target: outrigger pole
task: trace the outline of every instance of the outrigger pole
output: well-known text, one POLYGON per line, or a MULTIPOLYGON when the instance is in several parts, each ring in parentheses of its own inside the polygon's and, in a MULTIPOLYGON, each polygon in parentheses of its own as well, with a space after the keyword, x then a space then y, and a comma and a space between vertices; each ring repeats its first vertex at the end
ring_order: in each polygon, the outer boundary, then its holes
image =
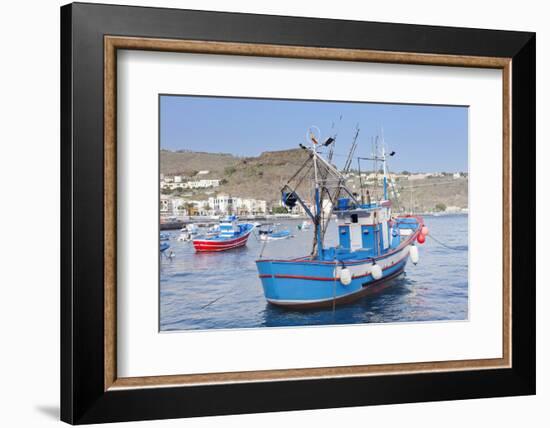
MULTIPOLYGON (((335 195, 331 198, 330 192, 327 192, 327 195, 331 201, 331 208, 326 220, 323 224, 322 231, 322 238, 324 241, 324 236, 328 227, 334 208, 335 204, 337 204, 339 199, 341 190, 345 183, 345 177, 344 175, 348 173, 352 163, 353 159, 353 155, 355 151, 357 146, 357 142, 360 129, 357 126, 356 131, 343 171, 343 173, 340 173, 336 170, 338 177, 338 183, 336 188, 335 195)), ((346 189, 347 193, 351 196, 351 198, 357 205, 358 202, 354 195, 346 189)))
POLYGON ((329 225, 331 216, 343 190, 354 204, 359 204, 357 198, 345 185, 345 175, 350 169, 358 142, 359 128, 357 127, 350 150, 342 171, 338 170, 330 161, 333 153, 336 136, 328 138, 324 143, 320 143, 311 131, 308 136, 312 143, 310 148, 300 144, 301 148, 309 154, 308 158, 298 170, 281 189, 283 202, 287 207, 292 208, 298 203, 311 219, 315 229, 311 257, 318 256, 322 258, 324 236, 329 225), (310 174, 311 168, 313 168, 314 189, 313 200, 314 209, 312 211, 298 193, 298 189, 304 179, 310 174), (322 157, 318 151, 319 146, 325 147, 330 146, 329 157, 328 161, 322 157), (331 203, 330 211, 326 217, 323 210, 325 198, 329 199, 331 203))

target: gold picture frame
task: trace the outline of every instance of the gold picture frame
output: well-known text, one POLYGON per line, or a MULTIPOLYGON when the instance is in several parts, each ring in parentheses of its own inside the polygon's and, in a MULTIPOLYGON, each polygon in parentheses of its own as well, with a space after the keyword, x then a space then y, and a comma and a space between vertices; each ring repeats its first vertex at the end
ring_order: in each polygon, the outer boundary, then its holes
POLYGON ((511 312, 512 244, 511 221, 512 210, 511 197, 512 182, 511 155, 511 102, 512 58, 460 55, 431 54, 400 52, 262 44, 115 36, 105 35, 104 40, 104 299, 104 391, 123 389, 175 386, 210 385, 233 383, 370 376, 452 371, 510 368, 512 363, 512 323, 511 312), (138 50, 221 55, 236 55, 287 58, 425 65, 484 68, 498 69, 502 71, 502 86, 503 104, 502 108, 503 186, 503 249, 502 253, 503 269, 503 285, 502 358, 412 363, 273 370, 139 377, 117 377, 116 264, 116 120, 117 50, 138 50))

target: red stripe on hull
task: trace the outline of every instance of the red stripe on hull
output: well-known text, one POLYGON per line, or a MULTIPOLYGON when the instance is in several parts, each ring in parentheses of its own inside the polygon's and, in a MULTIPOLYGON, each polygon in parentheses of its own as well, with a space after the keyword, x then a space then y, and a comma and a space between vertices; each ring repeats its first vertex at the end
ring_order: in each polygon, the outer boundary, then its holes
POLYGON ((233 240, 216 241, 214 240, 194 240, 193 243, 194 247, 197 252, 216 252, 228 250, 244 246, 246 245, 250 233, 233 240))
POLYGON ((212 247, 205 247, 195 246, 195 251, 198 252, 217 252, 229 250, 236 248, 242 247, 246 245, 246 241, 241 243, 233 245, 234 246, 220 248, 212 247))
MULTIPOLYGON (((338 281, 341 279, 338 277, 324 277, 306 276, 298 275, 276 274, 271 275, 269 274, 265 274, 263 275, 259 275, 260 278, 272 278, 283 279, 296 279, 318 281, 338 281)), ((389 269, 402 262, 408 257, 408 253, 407 255, 403 257, 397 261, 383 268, 382 267, 382 271, 389 269)), ((369 276, 371 276, 371 272, 367 274, 355 275, 352 276, 352 279, 357 279, 369 276)))

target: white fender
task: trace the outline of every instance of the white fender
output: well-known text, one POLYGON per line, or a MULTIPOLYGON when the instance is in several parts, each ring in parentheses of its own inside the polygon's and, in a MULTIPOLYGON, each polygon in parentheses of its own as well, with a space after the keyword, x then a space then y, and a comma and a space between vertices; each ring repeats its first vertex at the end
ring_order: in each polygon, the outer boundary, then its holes
POLYGON ((418 263, 419 259, 419 255, 418 248, 414 245, 409 248, 409 255, 412 262, 415 266, 418 263))
POLYGON ((383 274, 382 272, 382 268, 377 264, 373 264, 371 267, 371 274, 374 279, 377 280, 381 278, 383 274))
POLYGON ((340 272, 340 282, 344 285, 348 285, 351 283, 352 279, 352 275, 351 271, 347 268, 343 268, 340 272))

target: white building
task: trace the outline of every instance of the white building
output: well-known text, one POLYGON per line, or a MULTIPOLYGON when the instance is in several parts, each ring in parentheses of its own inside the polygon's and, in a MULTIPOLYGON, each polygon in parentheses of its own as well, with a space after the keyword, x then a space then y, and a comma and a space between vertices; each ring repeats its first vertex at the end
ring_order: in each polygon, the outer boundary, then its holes
POLYGON ((198 188, 200 188, 219 187, 220 180, 218 179, 200 179, 202 180, 190 181, 186 182, 186 187, 191 189, 198 188))
POLYGON ((240 198, 222 194, 212 197, 207 200, 193 200, 182 196, 175 197, 171 195, 160 195, 160 210, 161 216, 175 216, 179 217, 183 216, 198 215, 202 216, 235 214, 240 215, 252 215, 265 214, 267 211, 267 204, 265 200, 258 200, 250 198, 240 198))
POLYGON ((209 198, 208 202, 211 208, 215 214, 225 214, 233 212, 234 208, 233 204, 233 200, 232 196, 220 194, 209 198))
POLYGON ((161 214, 169 215, 178 217, 185 216, 196 215, 205 216, 210 214, 211 209, 207 200, 195 200, 179 197, 162 197, 166 195, 161 195, 161 214))
POLYGON ((237 212, 244 214, 256 215, 257 214, 265 214, 267 210, 267 204, 265 200, 258 200, 250 198, 234 198, 234 204, 237 208, 237 212))
POLYGON ((180 188, 181 189, 202 189, 215 187, 219 187, 220 183, 220 179, 204 179, 192 181, 184 181, 184 178, 181 176, 175 176, 173 177, 165 177, 160 183, 160 187, 163 189, 168 189, 172 190, 180 188))
POLYGON ((172 214, 172 211, 171 198, 166 195, 161 194, 160 197, 160 210, 161 214, 172 214))
POLYGON ((258 200, 251 198, 246 198, 234 197, 227 195, 221 194, 209 198, 208 202, 212 210, 213 214, 226 214, 233 213, 241 215, 248 215, 265 214, 267 211, 267 204, 265 200, 258 200))
POLYGON ((181 189, 186 188, 186 183, 181 183, 183 182, 178 183, 172 182, 174 181, 168 181, 166 178, 164 181, 160 183, 160 188, 163 189, 168 189, 173 190, 179 188, 181 189))

